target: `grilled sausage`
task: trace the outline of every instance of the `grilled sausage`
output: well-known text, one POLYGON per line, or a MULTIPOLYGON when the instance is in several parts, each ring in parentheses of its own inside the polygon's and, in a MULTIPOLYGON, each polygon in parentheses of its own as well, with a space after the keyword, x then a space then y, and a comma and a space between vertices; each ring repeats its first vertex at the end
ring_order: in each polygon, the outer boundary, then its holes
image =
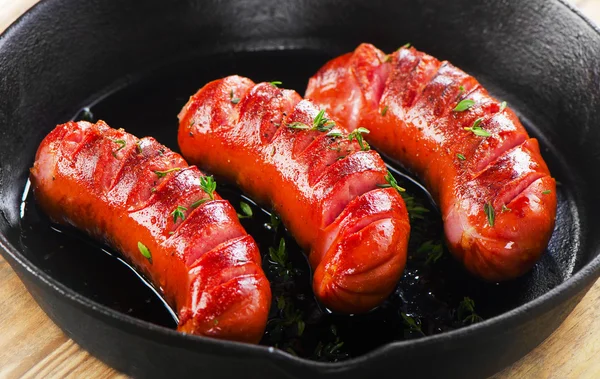
POLYGON ((330 61, 309 81, 306 96, 350 127, 361 125, 371 130, 367 140, 383 153, 409 168, 422 179, 440 206, 444 222, 446 240, 451 251, 473 274, 490 281, 508 280, 522 275, 532 267, 546 247, 554 227, 556 208, 555 182, 541 156, 537 140, 530 138, 513 111, 492 97, 475 79, 446 61, 442 62, 413 48, 403 48, 387 56, 370 44, 362 44, 354 51, 330 61))
POLYGON ((272 206, 303 249, 308 252, 309 261, 314 271, 313 288, 318 300, 335 311, 349 313, 366 312, 379 304, 391 293, 403 271, 409 234, 408 216, 403 200, 395 189, 378 187, 386 184, 387 169, 378 154, 355 140, 349 140, 347 132, 334 124, 311 103, 303 100, 295 91, 278 89, 269 83, 254 84, 251 80, 236 75, 209 83, 193 95, 180 113, 179 146, 186 159, 234 182, 260 203, 272 206))
POLYGON ((213 192, 209 180, 194 166, 188 166, 181 156, 167 149, 152 138, 138 139, 122 130, 114 130, 101 121, 96 124, 70 122, 56 127, 41 143, 30 175, 37 201, 54 222, 72 225, 105 242, 119 251, 152 281, 179 314, 179 331, 218 338, 257 343, 264 333, 271 299, 270 286, 262 270, 260 254, 254 241, 241 226, 232 206, 213 192))

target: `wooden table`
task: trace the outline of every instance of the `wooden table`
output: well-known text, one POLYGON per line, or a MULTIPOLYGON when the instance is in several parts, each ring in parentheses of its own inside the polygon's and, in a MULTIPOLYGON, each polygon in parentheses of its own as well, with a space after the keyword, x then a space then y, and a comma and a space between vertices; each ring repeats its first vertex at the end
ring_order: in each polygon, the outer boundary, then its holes
MULTIPOLYGON (((0 377, 64 377, 113 378, 123 376, 96 359, 80 348, 61 331, 40 309, 7 263, 0 256, 0 343, 0 377)), ((543 343, 522 359, 500 373, 494 375, 493 379, 514 378, 600 378, 600 281, 598 281, 562 325, 543 343)), ((38 0, 0 0, 0 31, 3 30, 38 0)), ((588 16, 600 24, 600 0, 572 0, 588 16)))

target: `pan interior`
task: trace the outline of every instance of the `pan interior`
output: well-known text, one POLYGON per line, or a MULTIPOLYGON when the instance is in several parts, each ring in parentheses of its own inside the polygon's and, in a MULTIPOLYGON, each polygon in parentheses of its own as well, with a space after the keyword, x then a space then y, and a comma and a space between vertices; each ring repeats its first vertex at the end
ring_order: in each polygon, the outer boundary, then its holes
MULTIPOLYGON (((583 182, 576 166, 569 163, 568 156, 542 132, 548 127, 529 122, 527 117, 536 111, 519 105, 519 93, 513 93, 509 98, 531 135, 540 139, 543 155, 557 181, 558 210, 555 230, 546 252, 532 271, 520 279, 505 283, 484 283, 469 276, 444 250, 442 257, 434 263, 430 258, 431 248, 423 248, 430 240, 434 246, 442 240, 440 216, 425 190, 400 166, 389 164, 403 186, 428 212, 412 220, 412 232, 408 267, 394 294, 379 308, 366 315, 352 316, 332 314, 315 301, 310 288, 310 270, 301 251, 282 227, 274 232, 268 210, 259 207, 236 188, 220 181, 217 190, 239 210, 241 200, 251 205, 254 217, 241 221, 258 243, 263 255, 263 265, 272 283, 274 295, 271 318, 263 344, 276 345, 295 354, 315 360, 335 361, 361 355, 390 341, 415 338, 440 333, 467 325, 474 319, 464 320, 470 314, 458 312, 465 297, 475 300, 475 313, 486 320, 535 299, 569 278, 591 258, 583 253, 581 246, 583 227, 580 220, 581 198, 575 189, 583 182), (277 248, 283 237, 294 273, 292 281, 282 280, 269 256, 269 248, 277 248), (413 319, 417 327, 410 325, 413 319)), ((176 116, 191 94, 209 81, 233 74, 245 75, 256 81, 282 81, 284 87, 303 93, 308 78, 333 55, 322 49, 306 48, 216 54, 188 59, 128 78, 106 88, 85 103, 75 103, 59 122, 67 121, 69 112, 73 119, 104 120, 114 128, 122 128, 138 137, 151 136, 178 152, 176 137, 178 124, 176 116)), ((29 142, 15 170, 19 185, 14 187, 24 201, 8 211, 18 219, 4 228, 9 239, 37 267, 75 291, 117 311, 171 328, 176 326, 175 314, 159 297, 156 290, 119 258, 118 253, 96 243, 73 230, 52 225, 36 207, 33 195, 26 184, 27 170, 31 164, 38 140, 29 142)), ((501 98, 504 93, 490 81, 485 83, 492 94, 501 98)), ((46 133, 54 125, 42 125, 46 133)))

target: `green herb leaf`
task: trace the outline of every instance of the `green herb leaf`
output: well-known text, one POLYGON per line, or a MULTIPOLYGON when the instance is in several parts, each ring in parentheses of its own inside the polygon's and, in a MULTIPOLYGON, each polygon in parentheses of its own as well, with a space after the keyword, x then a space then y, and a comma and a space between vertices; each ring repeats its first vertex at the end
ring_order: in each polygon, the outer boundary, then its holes
POLYGON ((216 188, 216 182, 213 177, 214 176, 204 176, 200 177, 200 185, 204 192, 208 194, 210 200, 214 200, 214 192, 216 188))
POLYGON ((122 149, 126 146, 126 141, 122 139, 118 139, 120 140, 114 140, 112 141, 120 146, 117 150, 118 151, 122 149))
POLYGON ((388 54, 388 56, 387 54, 383 62, 386 63, 388 63, 392 61, 392 54, 388 54))
POLYGON ((270 247, 269 250, 269 255, 270 259, 275 265, 275 270, 284 280, 288 280, 294 273, 291 264, 288 260, 288 255, 286 249, 285 239, 281 238, 277 249, 270 247))
POLYGON ((154 171, 154 172, 158 177, 159 178, 165 177, 168 173, 175 172, 180 170, 183 168, 173 168, 163 171, 154 171))
POLYGON ((280 223, 280 219, 278 215, 273 211, 272 211, 270 215, 270 226, 273 231, 276 232, 280 223))
POLYGON ((475 103, 476 102, 470 99, 464 99, 460 101, 452 111, 459 112, 465 111, 472 107, 475 103))
POLYGON ((488 203, 484 204, 484 212, 487 217, 489 225, 493 227, 495 222, 495 211, 491 203, 490 202, 486 202, 488 203))
POLYGON ((236 104, 238 104, 240 102, 240 98, 235 97, 233 89, 231 89, 230 92, 230 99, 231 103, 236 104))
POLYGON ((300 122, 291 122, 293 123, 288 123, 286 126, 289 128, 294 129, 307 130, 311 129, 307 124, 300 122))
POLYGON ((416 332, 422 335, 422 336, 426 336, 425 335, 421 329, 421 328, 420 324, 416 322, 413 318, 413 317, 409 316, 403 312, 401 312, 401 316, 405 325, 409 327, 409 331, 416 332))
POLYGON ((545 195, 552 193, 551 192, 553 191, 549 190, 546 190, 541 193, 545 195))
POLYGON ((337 131, 329 131, 331 132, 327 133, 327 136, 330 136, 336 138, 342 138, 343 136, 341 132, 337 131))
POLYGON ((297 323, 297 333, 299 337, 302 336, 305 329, 305 322, 302 320, 298 320, 297 323))
POLYGON ((282 296, 278 296, 276 305, 278 309, 279 310, 283 310, 285 308, 286 302, 284 297, 282 296))
POLYGON ((399 50, 405 48, 409 48, 411 47, 411 43, 407 43, 405 44, 398 49, 399 50))
POLYGON ((283 84, 282 83, 281 81, 272 81, 268 83, 275 87, 278 87, 283 84))
POLYGON ((142 243, 139 240, 137 244, 138 246, 138 248, 141 254, 150 261, 151 264, 152 262, 152 258, 150 250, 142 243))
POLYGON ((395 178, 390 171, 388 171, 385 176, 384 178, 387 182, 387 184, 382 184, 377 187, 383 188, 387 188, 391 187, 395 189, 400 193, 405 192, 405 189, 399 186, 395 178))
POLYGON ((427 252, 427 257, 424 265, 430 265, 431 263, 435 264, 443 255, 443 247, 441 243, 435 243, 430 240, 423 243, 417 250, 417 254, 421 255, 427 252))
POLYGON ((488 137, 492 134, 483 129, 482 129, 480 125, 482 121, 482 118, 478 118, 478 119, 474 121, 473 125, 470 127, 465 127, 464 130, 473 132, 476 136, 484 137, 488 137))
POLYGON ((208 201, 212 199, 208 198, 202 198, 204 199, 200 199, 192 203, 190 207, 193 209, 194 209, 208 201))
POLYGON ((312 130, 316 130, 322 132, 330 131, 335 125, 334 121, 324 117, 325 111, 326 110, 322 109, 313 120, 313 125, 312 130))
POLYGON ((463 154, 459 153, 456 154, 456 155, 459 160, 464 160, 462 161, 466 160, 466 158, 463 154))
POLYGON ((173 215, 173 222, 176 223, 178 219, 185 220, 185 215, 184 211, 187 211, 187 208, 183 206, 179 205, 178 205, 175 210, 170 214, 173 215))
POLYGON ((499 107, 499 112, 501 112, 505 109, 506 109, 507 106, 507 102, 505 101, 504 100, 501 104, 500 109, 499 107))
POLYGON ((237 214, 238 218, 242 219, 245 218, 251 218, 253 215, 252 209, 249 204, 246 203, 242 201, 240 203, 240 207, 242 211, 242 214, 239 213, 237 214))
POLYGON ((385 116, 387 112, 389 107, 387 105, 382 109, 381 114, 383 116, 385 116))
POLYGON ((480 316, 475 313, 475 304, 473 300, 468 297, 464 297, 457 309, 457 316, 458 320, 464 323, 475 324, 473 323, 479 322, 483 320, 480 316))
POLYGON ((370 147, 368 143, 364 140, 363 135, 364 134, 369 134, 370 132, 369 130, 363 127, 359 127, 350 133, 348 136, 349 141, 352 142, 355 138, 361 148, 362 151, 366 151, 370 150, 370 147))
POLYGON ((512 210, 509 208, 504 204, 503 203, 501 211, 502 213, 509 212, 512 210))

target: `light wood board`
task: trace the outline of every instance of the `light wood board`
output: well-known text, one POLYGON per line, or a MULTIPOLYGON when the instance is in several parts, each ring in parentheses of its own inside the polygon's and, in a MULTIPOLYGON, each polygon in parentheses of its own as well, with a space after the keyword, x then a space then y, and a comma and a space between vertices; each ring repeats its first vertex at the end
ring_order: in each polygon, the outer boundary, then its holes
MULTIPOLYGON (((9 265, 0 256, 0 343, 0 377, 5 378, 27 377, 56 377, 115 378, 123 376, 91 356, 63 334, 43 312, 34 301, 9 265)), ((498 374, 494 375, 492 379, 519 378, 600 378, 600 280, 593 287, 562 325, 543 343, 522 359, 498 374)), ((0 32, 4 29, 38 0, 0 0, 0 32)), ((574 2, 585 14, 596 22, 600 22, 600 0, 575 0, 574 2)))

